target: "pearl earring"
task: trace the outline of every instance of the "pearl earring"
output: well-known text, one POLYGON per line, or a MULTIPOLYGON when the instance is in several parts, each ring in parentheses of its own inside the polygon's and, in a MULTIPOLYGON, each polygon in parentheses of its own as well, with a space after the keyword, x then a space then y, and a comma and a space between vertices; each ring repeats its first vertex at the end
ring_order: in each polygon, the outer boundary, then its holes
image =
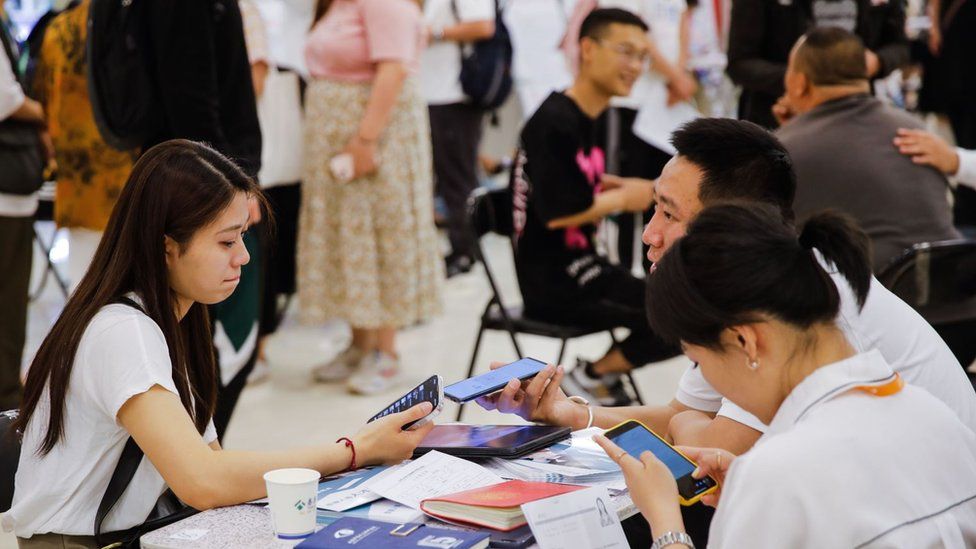
POLYGON ((750 369, 756 371, 759 367, 759 363, 758 359, 756 359, 749 362, 748 365, 750 369))

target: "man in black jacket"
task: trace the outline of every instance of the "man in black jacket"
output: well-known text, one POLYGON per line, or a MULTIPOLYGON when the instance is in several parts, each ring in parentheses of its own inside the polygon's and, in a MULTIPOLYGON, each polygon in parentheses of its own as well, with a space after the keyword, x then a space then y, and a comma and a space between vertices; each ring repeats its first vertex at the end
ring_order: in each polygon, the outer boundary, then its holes
POLYGON ((866 58, 869 78, 882 77, 909 60, 908 41, 904 31, 905 19, 903 0, 733 0, 730 27, 727 71, 732 80, 743 88, 739 104, 739 118, 771 128, 777 127, 777 123, 771 111, 774 104, 784 92, 783 81, 791 48, 802 35, 816 27, 839 27, 859 35, 867 49, 866 58))

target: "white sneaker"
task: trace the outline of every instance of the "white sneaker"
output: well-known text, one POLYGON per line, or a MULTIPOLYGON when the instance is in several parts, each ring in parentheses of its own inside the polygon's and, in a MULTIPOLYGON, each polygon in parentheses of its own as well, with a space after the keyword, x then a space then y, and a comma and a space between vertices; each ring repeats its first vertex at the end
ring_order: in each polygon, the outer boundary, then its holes
POLYGON ((347 380, 347 389, 353 393, 367 395, 383 392, 400 383, 401 375, 398 359, 379 351, 374 351, 363 359, 358 370, 347 380))
POLYGON ((348 379, 364 359, 364 353, 357 347, 351 345, 345 350, 328 362, 323 365, 315 367, 313 371, 313 376, 316 381, 323 382, 336 382, 348 379))

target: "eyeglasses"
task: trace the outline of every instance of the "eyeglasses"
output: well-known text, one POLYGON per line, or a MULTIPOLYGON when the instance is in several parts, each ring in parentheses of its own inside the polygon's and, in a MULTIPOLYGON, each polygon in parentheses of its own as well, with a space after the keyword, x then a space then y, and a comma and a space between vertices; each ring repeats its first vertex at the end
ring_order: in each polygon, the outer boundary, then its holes
POLYGON ((625 44, 607 44, 606 42, 600 41, 599 43, 603 46, 607 47, 616 53, 623 62, 636 62, 642 65, 646 64, 650 58, 650 54, 646 51, 635 50, 633 47, 625 44))

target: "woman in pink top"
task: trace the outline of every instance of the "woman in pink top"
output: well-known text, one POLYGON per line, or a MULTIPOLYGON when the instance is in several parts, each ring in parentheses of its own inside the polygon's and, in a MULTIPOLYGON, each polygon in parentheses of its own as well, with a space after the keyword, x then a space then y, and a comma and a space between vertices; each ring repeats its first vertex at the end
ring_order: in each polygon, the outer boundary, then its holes
POLYGON ((414 0, 319 0, 315 20, 306 45, 306 59, 311 79, 306 95, 305 167, 299 235, 298 289, 303 320, 316 323, 334 317, 346 319, 354 329, 352 345, 330 362, 315 369, 318 381, 345 381, 352 392, 368 394, 386 390, 401 379, 394 340, 398 329, 429 318, 439 312, 443 267, 438 250, 433 215, 430 137, 426 106, 414 78, 425 39, 420 10, 414 0), (346 160, 352 179, 342 178, 341 160, 346 160))

